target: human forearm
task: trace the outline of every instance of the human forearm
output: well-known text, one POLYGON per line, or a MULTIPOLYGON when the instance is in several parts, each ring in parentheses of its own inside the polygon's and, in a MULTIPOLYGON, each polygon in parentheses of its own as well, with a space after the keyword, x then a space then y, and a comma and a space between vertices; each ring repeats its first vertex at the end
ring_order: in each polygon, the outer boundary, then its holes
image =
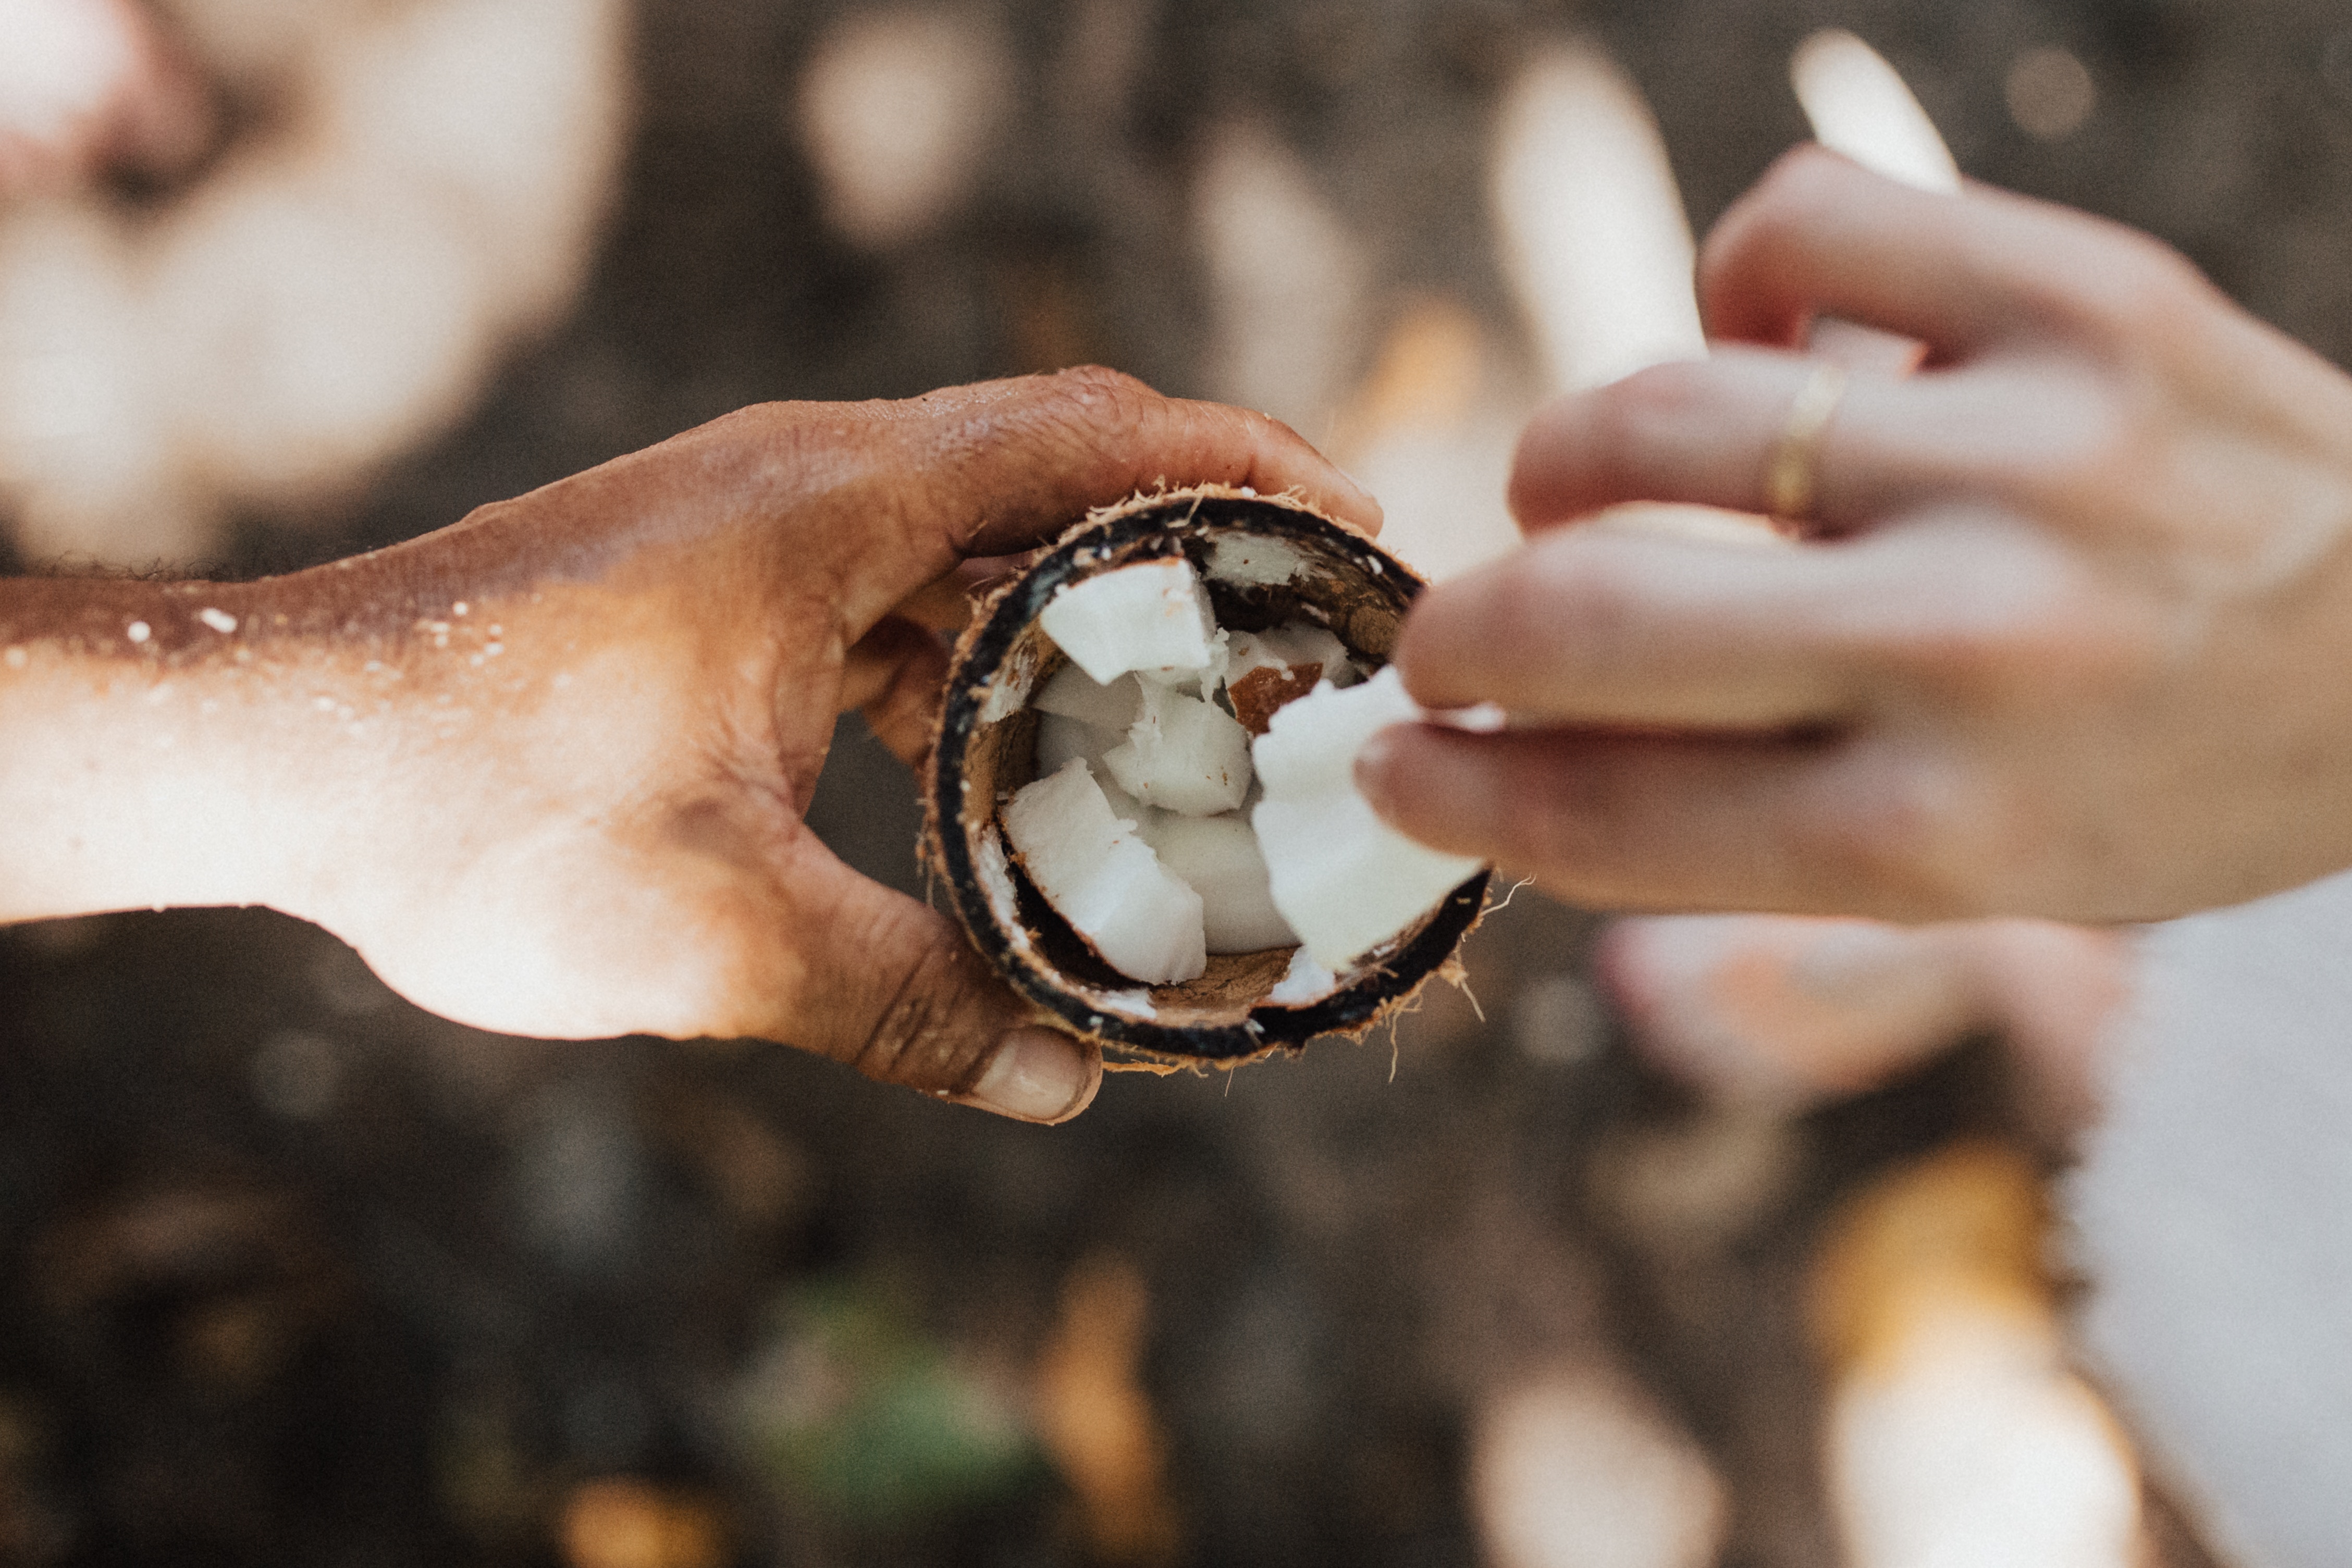
MULTIPOLYGON (((791 831, 789 808, 759 793, 739 801, 740 773, 781 764, 814 775, 835 699, 824 675, 755 641, 715 669, 704 633, 731 609, 724 593, 672 581, 674 549, 647 544, 620 559, 567 547, 557 530, 493 507, 457 526, 386 552, 239 586, 61 578, 0 581, 0 921, 152 906, 264 904, 318 922, 357 946, 396 988, 436 1010, 484 1027, 539 1034, 759 1032, 770 1020, 713 1005, 735 938, 706 924, 711 887, 811 840, 791 831), (773 702, 780 692, 813 699, 780 734, 773 702), (579 979, 583 962, 628 1000, 625 1010, 579 979)), ((730 914, 789 939, 778 912, 730 914)), ((775 607, 779 618, 809 628, 824 607, 775 607)))
POLYGON ((413 750, 404 672, 377 634, 346 634, 332 618, 339 594, 308 573, 249 585, 55 578, 0 580, 0 919, 13 920, 165 904, 268 904, 299 910, 313 901, 329 843, 400 779, 390 763, 413 750))
MULTIPOLYGON (((262 904, 318 921, 362 946, 491 924, 516 890, 497 866, 512 847, 583 832, 628 837, 633 824, 612 806, 637 789, 652 737, 667 727, 690 756, 699 661, 681 632, 698 609, 659 582, 658 549, 617 566, 544 545, 531 571, 513 560, 515 540, 494 509, 403 548, 247 585, 56 578, 0 581, 0 920, 146 906, 262 904)), ((455 945, 483 952, 489 934, 475 928, 455 945)))

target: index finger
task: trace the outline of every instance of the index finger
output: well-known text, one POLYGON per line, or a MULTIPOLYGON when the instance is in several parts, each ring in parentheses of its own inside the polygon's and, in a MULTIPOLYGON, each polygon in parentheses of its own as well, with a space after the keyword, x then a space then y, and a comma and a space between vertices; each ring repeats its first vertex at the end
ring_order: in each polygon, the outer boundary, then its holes
POLYGON ((1213 483, 1268 494, 1292 493, 1342 525, 1376 535, 1381 521, 1379 503, 1286 426, 1265 414, 1221 404, 1165 398, 1134 379, 1106 369, 1089 368, 948 389, 902 402, 861 405, 853 416, 887 431, 841 495, 853 517, 878 521, 889 531, 879 538, 863 528, 836 534, 840 612, 856 636, 905 595, 971 557, 1011 554, 1048 541, 1095 507, 1117 504, 1139 492, 1213 483))
POLYGON ((1723 217, 1702 247, 1698 275, 1703 317, 1716 338, 1785 346, 1797 346, 1816 317, 1832 316, 1926 341, 1934 364, 1963 359, 1994 342, 2023 334, 2092 330, 2153 296, 2163 297, 2198 276, 2182 257, 2145 235, 2086 214, 1975 184, 1957 195, 1924 191, 1882 177, 1818 146, 1790 152, 1723 217))
POLYGON ((1379 502, 1285 424, 1265 414, 1223 404, 1163 397, 1133 378, 1097 367, 937 391, 909 405, 929 426, 918 437, 914 476, 926 481, 936 522, 951 532, 960 555, 1004 554, 1042 543, 1087 511, 1155 488, 1218 484, 1271 494, 1294 492, 1318 510, 1368 535, 1377 535, 1382 522, 1379 502))

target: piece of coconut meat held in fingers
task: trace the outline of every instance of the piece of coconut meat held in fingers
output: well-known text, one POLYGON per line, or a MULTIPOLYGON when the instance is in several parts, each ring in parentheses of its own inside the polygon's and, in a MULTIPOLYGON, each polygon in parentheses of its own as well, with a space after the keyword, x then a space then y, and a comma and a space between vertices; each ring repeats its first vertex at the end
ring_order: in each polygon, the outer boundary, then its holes
POLYGON ((1012 984, 1069 1029, 1127 1050, 1186 1060, 1240 1061, 1327 1032, 1361 1032, 1444 964, 1482 908, 1486 879, 1476 861, 1434 854, 1380 824, 1351 784, 1355 753, 1381 725, 1420 715, 1384 664, 1419 580, 1370 540, 1286 499, 1210 488, 1139 500, 1088 519, 990 601, 959 645, 929 774, 928 845, 975 944, 1012 984))

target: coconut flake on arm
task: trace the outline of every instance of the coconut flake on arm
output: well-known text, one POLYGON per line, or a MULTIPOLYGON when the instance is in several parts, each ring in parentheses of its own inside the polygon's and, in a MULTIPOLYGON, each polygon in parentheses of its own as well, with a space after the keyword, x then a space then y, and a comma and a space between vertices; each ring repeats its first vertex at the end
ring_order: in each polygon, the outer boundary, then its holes
POLYGON ((1265 795, 1251 819, 1267 863, 1274 903, 1318 964, 1342 972, 1363 954, 1400 935, 1480 868, 1480 860, 1433 850, 1396 831, 1380 819, 1352 781, 1355 758, 1374 734, 1391 724, 1423 718, 1391 666, 1345 692, 1326 684, 1277 711, 1252 751, 1265 795))

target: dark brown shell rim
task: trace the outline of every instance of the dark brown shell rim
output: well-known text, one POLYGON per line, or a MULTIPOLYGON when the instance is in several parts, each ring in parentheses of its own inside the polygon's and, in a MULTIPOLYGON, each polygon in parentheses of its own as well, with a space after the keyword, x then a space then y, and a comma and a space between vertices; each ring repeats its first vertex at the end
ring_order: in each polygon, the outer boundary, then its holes
MULTIPOLYGON (((1141 499, 1087 519, 982 605, 957 643, 926 779, 926 860, 944 874, 956 915, 977 948, 1017 991, 1076 1033, 1136 1053, 1176 1061, 1229 1063, 1297 1046, 1320 1034, 1360 1035, 1402 1004, 1444 967, 1481 915, 1491 873, 1483 869, 1454 890, 1397 948, 1330 995, 1302 1007, 1261 1003, 1235 1023, 1196 1022, 1175 1026, 1111 1011, 1055 981, 1055 971, 1007 952, 975 858, 974 829, 961 813, 966 752, 976 737, 996 674, 1017 640, 1064 582, 1094 570, 1192 553, 1199 569, 1215 535, 1236 531, 1306 544, 1313 556, 1338 556, 1381 586, 1399 617, 1423 584, 1416 574, 1376 544, 1287 499, 1206 488, 1141 499)), ((1010 868, 1024 904, 1042 903, 1014 862, 1010 868)))

